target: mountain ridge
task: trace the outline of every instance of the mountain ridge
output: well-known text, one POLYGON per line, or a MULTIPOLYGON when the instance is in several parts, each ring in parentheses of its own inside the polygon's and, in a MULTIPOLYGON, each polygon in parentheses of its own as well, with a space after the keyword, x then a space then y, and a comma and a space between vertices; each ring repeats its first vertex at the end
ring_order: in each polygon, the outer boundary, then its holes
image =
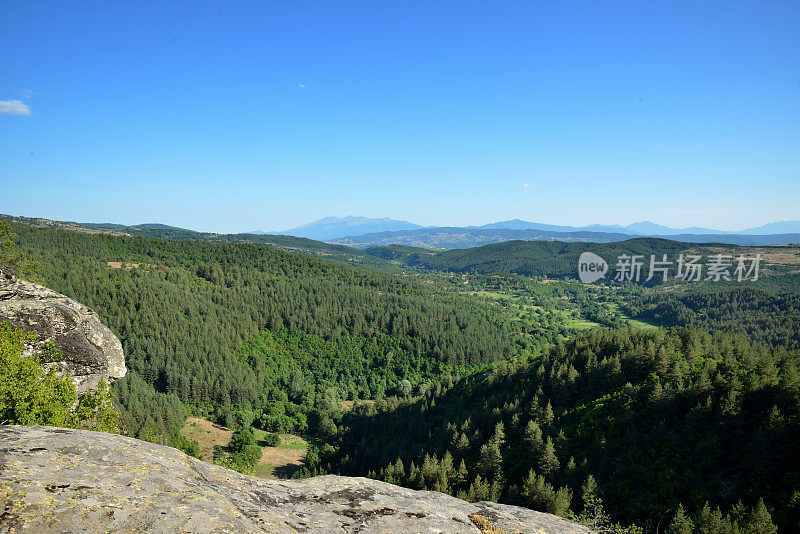
MULTIPOLYGON (((580 227, 541 224, 515 219, 477 226, 439 227, 424 227, 413 223, 386 218, 374 219, 363 217, 327 217, 297 228, 303 230, 294 233, 290 230, 274 233, 257 230, 235 234, 201 232, 159 223, 145 223, 128 226, 112 223, 78 223, 0 214, 0 216, 35 226, 53 226, 68 229, 123 235, 140 235, 176 239, 252 242, 271 245, 288 250, 307 248, 311 243, 285 243, 281 241, 303 239, 312 240, 316 247, 330 245, 351 247, 356 249, 393 244, 442 249, 455 248, 467 248, 511 240, 533 240, 608 243, 638 237, 663 237, 687 243, 715 243, 751 246, 794 244, 800 243, 800 221, 780 221, 740 231, 725 231, 696 227, 677 229, 645 221, 626 226, 612 225, 592 225, 580 227), (779 233, 763 233, 773 230, 787 230, 779 233), (317 235, 312 238, 300 234, 317 235)), ((341 255, 344 251, 340 250, 332 253, 341 255)))
POLYGON ((387 218, 378 218, 358 217, 349 215, 344 217, 326 217, 306 224, 275 233, 279 235, 291 235, 324 241, 345 237, 349 235, 362 235, 366 233, 373 233, 383 231, 390 231, 409 230, 423 228, 422 226, 406 221, 387 218))
MULTIPOLYGON (((409 222, 387 218, 348 217, 326 217, 310 223, 274 233, 282 235, 292 235, 326 241, 361 237, 370 234, 405 231, 454 229, 473 230, 532 230, 568 234, 578 232, 609 233, 640 237, 682 236, 721 236, 800 234, 800 220, 777 221, 759 226, 740 230, 721 230, 697 226, 677 228, 646 221, 635 222, 627 225, 611 224, 593 224, 580 226, 558 225, 526 221, 518 218, 479 225, 453 226, 424 226, 409 222)), ((256 230, 254 234, 267 234, 267 232, 256 230)))
POLYGON ((449 228, 429 228, 405 231, 385 232, 346 237, 329 242, 356 248, 364 248, 394 244, 420 247, 444 249, 461 249, 514 240, 608 243, 636 238, 663 238, 686 243, 708 243, 731 244, 743 246, 754 246, 792 244, 800 243, 800 233, 768 235, 752 234, 686 234, 664 235, 635 235, 619 233, 580 231, 564 232, 530 229, 489 229, 454 227, 449 228))

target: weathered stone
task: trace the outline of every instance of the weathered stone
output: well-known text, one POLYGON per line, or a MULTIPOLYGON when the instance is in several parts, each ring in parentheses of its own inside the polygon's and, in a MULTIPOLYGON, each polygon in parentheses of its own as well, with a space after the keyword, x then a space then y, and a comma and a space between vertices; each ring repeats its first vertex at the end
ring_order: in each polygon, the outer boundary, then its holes
MULTIPOLYGON (((120 341, 100 320, 97 314, 88 307, 45 287, 16 278, 9 267, 0 266, 0 321, 7 321, 16 327, 35 332, 43 342, 53 341, 62 355, 61 359, 43 364, 47 368, 54 367, 58 371, 70 376, 79 391, 95 388, 102 378, 107 381, 123 377, 126 373, 123 351, 120 341)), ((41 352, 42 343, 26 348, 25 355, 31 356, 41 352)))
POLYGON ((470 516, 478 513, 509 533, 589 533, 588 529, 558 517, 522 508, 491 503, 469 503, 441 493, 412 490, 369 479, 334 476, 324 476, 303 480, 265 480, 243 475, 189 457, 178 450, 121 436, 88 431, 36 426, 0 426, 0 494, 5 502, 0 521, 0 532, 144 532, 393 533, 479 533, 470 516))

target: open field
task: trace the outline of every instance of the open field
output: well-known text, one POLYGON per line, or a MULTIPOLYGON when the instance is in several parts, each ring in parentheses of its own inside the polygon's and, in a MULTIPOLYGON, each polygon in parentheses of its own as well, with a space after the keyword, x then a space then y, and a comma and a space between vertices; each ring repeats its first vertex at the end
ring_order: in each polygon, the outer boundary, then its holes
MULTIPOLYGON (((521 301, 520 296, 513 293, 505 293, 494 291, 489 291, 482 290, 478 291, 466 292, 466 294, 491 300, 493 304, 503 305, 512 310, 516 310, 520 313, 517 316, 518 320, 522 314, 529 314, 534 317, 544 312, 545 308, 537 305, 523 304, 521 301)), ((576 316, 571 309, 553 308, 549 310, 560 317, 565 327, 571 330, 581 331, 600 327, 600 324, 580 316, 576 316)), ((559 297, 560 300, 567 301, 568 297, 559 297)))
POLYGON ((205 461, 212 462, 214 446, 218 445, 223 447, 227 445, 233 433, 231 430, 203 418, 189 417, 180 432, 186 438, 195 440, 199 443, 201 458, 205 461))
MULTIPOLYGON (((270 447, 262 446, 262 456, 256 467, 256 475, 266 479, 286 478, 303 465, 308 445, 304 438, 291 434, 280 434, 280 444, 276 447, 270 447)), ((233 433, 230 429, 216 424, 204 418, 191 417, 186 420, 186 424, 181 430, 181 434, 190 439, 197 440, 200 446, 200 452, 203 460, 212 463, 214 446, 226 447, 233 433)), ((254 429, 256 440, 262 444, 266 433, 262 430, 254 429)))
MULTIPOLYGON (((352 409, 356 401, 352 400, 347 400, 345 401, 341 401, 341 410, 344 412, 348 411, 352 409)), ((357 402, 360 404, 373 404, 376 402, 373 400, 369 400, 359 399, 357 402)))
POLYGON ((617 303, 612 302, 608 304, 609 308, 616 312, 633 327, 645 329, 656 329, 659 327, 641 320, 635 319, 626 314, 623 310, 622 311, 617 303))
MULTIPOLYGON (((262 456, 256 467, 256 475, 262 478, 272 479, 279 478, 288 478, 298 469, 302 467, 309 444, 299 436, 291 434, 279 434, 281 443, 276 447, 262 447, 262 456)), ((259 429, 254 429, 256 440, 262 444, 266 432, 259 429)))

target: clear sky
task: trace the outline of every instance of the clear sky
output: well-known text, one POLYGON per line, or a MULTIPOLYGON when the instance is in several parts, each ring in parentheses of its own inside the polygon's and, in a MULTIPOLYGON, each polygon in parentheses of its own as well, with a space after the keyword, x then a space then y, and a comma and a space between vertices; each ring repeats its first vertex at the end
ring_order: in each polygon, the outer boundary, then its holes
POLYGON ((0 213, 92 222, 161 222, 200 230, 233 231, 284 229, 332 214, 399 218, 426 225, 467 225, 514 218, 554 224, 629 223, 645 219, 673 226, 699 225, 730 230, 800 217, 800 1, 649 2, 489 1, 239 2, 55 1, 17 0, 0 4, 0 213))

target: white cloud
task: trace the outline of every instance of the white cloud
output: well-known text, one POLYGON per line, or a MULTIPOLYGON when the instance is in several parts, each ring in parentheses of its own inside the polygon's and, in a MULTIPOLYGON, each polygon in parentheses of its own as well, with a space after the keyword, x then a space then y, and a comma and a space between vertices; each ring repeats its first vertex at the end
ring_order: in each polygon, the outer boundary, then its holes
POLYGON ((530 182, 527 182, 523 184, 523 188, 526 189, 528 189, 530 186, 531 185, 530 182))
POLYGON ((307 86, 302 83, 298 83, 298 88, 305 89, 306 87, 307 86))
POLYGON ((31 108, 20 100, 0 100, 0 115, 18 115, 29 116, 32 112, 31 108))

